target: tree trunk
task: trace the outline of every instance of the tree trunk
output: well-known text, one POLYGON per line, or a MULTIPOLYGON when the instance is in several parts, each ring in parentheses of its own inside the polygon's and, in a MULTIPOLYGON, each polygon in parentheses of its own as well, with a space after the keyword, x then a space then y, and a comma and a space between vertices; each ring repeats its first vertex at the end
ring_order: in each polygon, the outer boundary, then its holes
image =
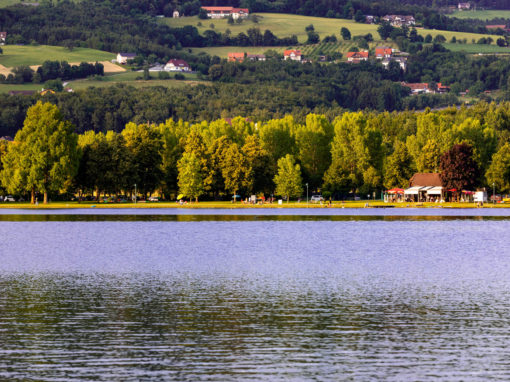
POLYGON ((46 190, 44 193, 44 202, 42 203, 47 204, 48 202, 48 194, 46 190))
POLYGON ((31 193, 31 204, 35 204, 35 190, 36 189, 32 188, 31 193))
POLYGON ((198 203, 198 197, 196 197, 196 203, 198 203))

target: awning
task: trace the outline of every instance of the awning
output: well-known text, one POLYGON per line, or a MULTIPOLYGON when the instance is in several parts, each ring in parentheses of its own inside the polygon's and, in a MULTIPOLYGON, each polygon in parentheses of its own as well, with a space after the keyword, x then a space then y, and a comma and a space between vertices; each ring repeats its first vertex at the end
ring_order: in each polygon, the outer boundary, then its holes
POLYGON ((427 189, 427 194, 430 195, 442 195, 443 189, 443 187, 434 187, 428 190, 427 189))
POLYGON ((388 192, 386 193, 391 194, 404 194, 404 189, 396 188, 394 188, 386 191, 388 192))
POLYGON ((424 187, 419 186, 415 186, 404 190, 404 194, 407 195, 418 195, 419 191, 424 187))

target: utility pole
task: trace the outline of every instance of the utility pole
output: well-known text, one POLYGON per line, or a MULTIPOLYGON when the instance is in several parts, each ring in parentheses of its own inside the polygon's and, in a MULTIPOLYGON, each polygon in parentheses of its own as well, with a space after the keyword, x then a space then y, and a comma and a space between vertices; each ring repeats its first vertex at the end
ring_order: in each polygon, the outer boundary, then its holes
POLYGON ((493 199, 492 197, 493 201, 493 205, 494 204, 496 200, 495 199, 495 184, 493 181, 493 199))
POLYGON ((137 202, 137 186, 138 185, 134 184, 135 188, 135 205, 137 202))
POLYGON ((307 208, 308 206, 308 185, 309 187, 308 183, 306 183, 307 193, 307 208))

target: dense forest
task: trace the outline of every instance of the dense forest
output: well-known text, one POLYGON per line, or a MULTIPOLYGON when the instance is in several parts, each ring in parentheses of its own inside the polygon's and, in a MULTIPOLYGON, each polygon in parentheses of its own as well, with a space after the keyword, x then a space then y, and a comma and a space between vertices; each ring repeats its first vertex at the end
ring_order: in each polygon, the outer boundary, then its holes
POLYGON ((112 194, 131 192, 132 184, 136 182, 141 193, 146 195, 158 190, 170 198, 180 192, 191 198, 227 199, 233 194, 249 195, 262 193, 293 197, 300 197, 304 183, 336 198, 345 198, 358 193, 369 193, 392 187, 406 187, 413 172, 448 172, 445 163, 455 161, 456 152, 463 158, 451 175, 463 187, 480 187, 495 183, 498 191, 510 192, 510 104, 495 105, 482 102, 471 108, 449 108, 441 111, 407 112, 345 112, 329 117, 318 114, 307 114, 300 123, 291 116, 256 122, 240 117, 195 123, 169 119, 160 124, 130 122, 119 132, 86 132, 77 136, 72 126, 54 104, 39 102, 28 110, 23 129, 18 132, 13 143, 3 141, 0 145, 0 154, 3 167, 0 177, 6 192, 22 194, 28 192, 57 193, 62 190, 84 194, 94 192, 112 194), (289 179, 293 179, 293 186, 281 188, 289 179))

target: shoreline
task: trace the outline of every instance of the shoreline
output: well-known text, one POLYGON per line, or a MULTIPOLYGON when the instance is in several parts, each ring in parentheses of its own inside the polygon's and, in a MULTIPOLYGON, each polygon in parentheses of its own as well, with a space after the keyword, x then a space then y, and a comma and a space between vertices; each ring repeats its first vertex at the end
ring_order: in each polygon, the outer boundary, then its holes
POLYGON ((233 203, 229 202, 211 202, 206 201, 202 202, 181 205, 176 202, 148 202, 128 203, 60 202, 51 202, 46 205, 40 203, 37 205, 32 205, 28 202, 6 202, 0 203, 0 210, 5 209, 29 209, 33 210, 72 209, 175 209, 183 210, 190 209, 305 209, 340 209, 344 208, 361 209, 408 209, 412 208, 423 209, 473 209, 510 208, 510 203, 506 204, 502 203, 498 204, 486 203, 481 207, 474 203, 465 202, 447 203, 440 204, 436 203, 387 203, 380 201, 348 201, 344 202, 338 201, 332 202, 331 207, 326 203, 320 204, 316 203, 294 202, 279 204, 275 203, 269 204, 244 204, 240 202, 233 203))

